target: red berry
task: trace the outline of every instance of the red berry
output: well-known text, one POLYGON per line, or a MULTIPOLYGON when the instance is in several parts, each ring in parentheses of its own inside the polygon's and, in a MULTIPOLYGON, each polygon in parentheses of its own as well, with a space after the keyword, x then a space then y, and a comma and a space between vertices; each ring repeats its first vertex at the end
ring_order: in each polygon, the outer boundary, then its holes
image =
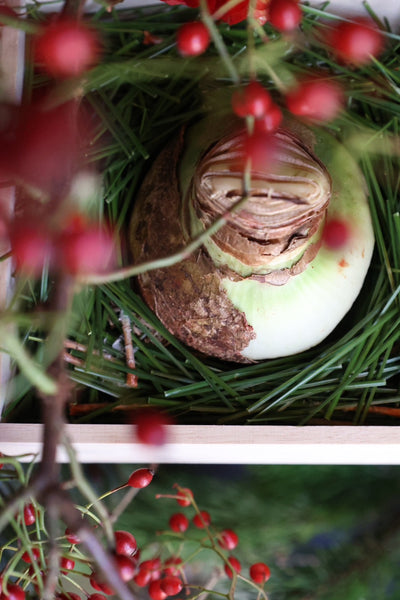
POLYGON ((302 12, 298 2, 298 0, 271 0, 269 7, 269 21, 274 27, 280 31, 292 31, 300 24, 302 17, 302 12))
POLYGON ((75 561, 67 557, 61 557, 60 563, 60 567, 62 571, 67 570, 65 571, 73 570, 75 566, 75 561))
POLYGON ((177 497, 177 501, 180 506, 185 507, 190 506, 192 502, 193 496, 193 492, 188 488, 181 488, 178 493, 177 497))
MULTIPOLYGON (((4 466, 4 464, 2 463, 0 463, 0 468, 1 470, 4 466)), ((4 455, 1 451, 0 454, 0 458, 4 456, 4 455)))
POLYGON ((169 424, 171 424, 171 419, 159 411, 152 409, 147 409, 136 414, 134 420, 136 436, 140 443, 148 445, 160 446, 166 443, 167 439, 167 429, 169 424))
POLYGON ((172 575, 179 575, 181 571, 180 568, 181 563, 182 565, 182 559, 178 557, 171 557, 165 561, 163 571, 165 574, 172 575))
POLYGON ((196 56, 205 52, 209 45, 210 41, 210 35, 206 26, 201 21, 197 21, 193 22, 187 23, 180 27, 177 33, 177 45, 179 52, 182 56, 196 56))
POLYGON ((70 18, 62 18, 44 27, 36 37, 34 49, 35 59, 50 76, 57 78, 66 78, 79 76, 95 65, 98 61, 100 53, 100 45, 98 35, 86 25, 70 18))
POLYGON ((369 62, 373 56, 379 55, 383 48, 383 38, 382 34, 376 27, 373 22, 364 18, 357 18, 350 22, 341 22, 334 26, 333 30, 329 38, 328 42, 332 49, 332 51, 344 61, 357 65, 362 65, 369 62))
POLYGON ((258 584, 262 584, 267 581, 270 577, 270 570, 268 566, 264 563, 261 562, 251 565, 249 572, 250 572, 250 576, 253 581, 258 584))
MULTIPOLYGON (((33 558, 36 562, 40 556, 40 549, 36 547, 32 547, 31 549, 31 553, 33 557, 33 558)), ((29 564, 33 562, 30 555, 26 550, 21 557, 21 559, 25 562, 29 564)))
POLYGON ((59 259, 60 265, 64 267, 66 271, 74 275, 79 274, 99 273, 105 271, 110 268, 114 255, 114 242, 113 237, 109 231, 96 225, 91 225, 79 231, 67 231, 60 238, 58 242, 59 259))
POLYGON ((279 127, 283 119, 283 115, 281 109, 276 104, 272 104, 265 115, 261 118, 254 121, 254 131, 257 133, 266 133, 276 131, 279 127))
POLYGON ((47 108, 46 100, 22 108, 9 151, 11 157, 8 167, 16 180, 45 192, 50 196, 58 196, 70 187, 71 178, 77 170, 81 168, 84 161, 83 153, 90 136, 90 118, 76 101, 70 101, 52 108, 47 108))
POLYGON ((336 219, 332 218, 327 221, 325 225, 323 230, 322 239, 325 245, 330 249, 334 250, 338 250, 345 246, 349 242, 350 232, 348 224, 344 221, 340 219, 336 219))
POLYGON ((35 508, 33 504, 29 504, 24 507, 23 515, 24 517, 24 521, 25 525, 29 526, 36 522, 36 513, 35 508))
POLYGON ((7 586, 7 592, 3 592, 1 595, 1 600, 25 600, 25 593, 23 589, 18 585, 16 584, 8 583, 7 586))
POLYGON ((171 529, 175 532, 179 532, 183 533, 187 530, 189 525, 189 521, 187 517, 182 513, 175 513, 170 517, 169 521, 169 525, 171 529))
POLYGON ((234 531, 230 530, 225 530, 221 532, 218 542, 221 547, 227 550, 233 550, 238 544, 239 539, 237 535, 234 531))
POLYGON ((15 223, 11 229, 10 235, 11 249, 16 265, 17 270, 31 276, 39 276, 45 264, 49 262, 52 252, 52 243, 48 231, 43 227, 38 224, 34 225, 23 221, 15 223))
POLYGON ((120 530, 115 532, 115 550, 116 554, 123 555, 130 557, 137 552, 137 543, 135 537, 129 532, 120 530))
POLYGON ((144 587, 148 585, 152 579, 152 573, 150 570, 144 569, 139 569, 139 570, 136 574, 133 579, 136 584, 140 587, 144 587))
POLYGON ((167 596, 166 592, 161 588, 161 580, 157 579, 157 580, 151 582, 149 586, 148 591, 149 595, 152 600, 164 600, 168 597, 167 596))
MULTIPOLYGON (((249 160, 251 165, 251 170, 256 171, 268 171, 272 163, 273 163, 276 152, 276 140, 273 135, 267 132, 260 132, 257 130, 250 135, 246 134, 244 140, 244 160, 247 161, 249 160)), ((244 170, 245 164, 237 165, 244 170)))
POLYGON ((101 581, 97 578, 95 574, 92 574, 92 575, 89 580, 93 588, 98 591, 102 592, 107 595, 113 595, 114 593, 113 589, 105 583, 101 581))
POLYGON ((132 580, 135 573, 136 569, 136 562, 127 556, 123 555, 116 555, 114 558, 116 565, 117 570, 122 580, 126 582, 132 580))
POLYGON ((179 577, 171 575, 167 575, 164 579, 161 580, 160 588, 169 596, 173 596, 177 594, 182 590, 183 586, 182 582, 179 577))
POLYGON ((229 578, 233 578, 233 571, 237 572, 235 573, 240 573, 241 569, 241 564, 238 559, 232 556, 228 557, 229 567, 226 563, 224 568, 225 572, 229 578))
POLYGON ((151 482, 155 473, 150 469, 146 468, 138 469, 131 474, 128 480, 128 486, 139 489, 147 487, 151 482))
POLYGON ((270 107, 272 102, 269 92, 257 81, 252 81, 242 89, 235 91, 232 96, 232 106, 234 113, 240 117, 252 116, 257 119, 261 118, 266 114, 270 107))
POLYGON ((75 534, 71 532, 69 528, 68 527, 65 531, 65 535, 67 540, 70 544, 76 544, 80 543, 80 541, 79 537, 75 534))
POLYGON ((200 513, 195 515, 193 518, 193 522, 196 527, 202 529, 210 525, 211 521, 211 517, 209 513, 206 511, 200 511, 200 513))
POLYGON ((341 86, 335 81, 313 78, 300 81, 298 86, 288 93, 286 97, 286 101, 289 111, 298 116, 304 117, 308 119, 320 121, 328 121, 336 117, 343 107, 344 96, 341 86))
MULTIPOLYGON (((146 560, 141 562, 139 566, 139 569, 144 569, 149 570, 158 574, 160 573, 161 562, 160 558, 156 557, 156 558, 146 560)), ((159 575, 157 575, 158 579, 159 575)))

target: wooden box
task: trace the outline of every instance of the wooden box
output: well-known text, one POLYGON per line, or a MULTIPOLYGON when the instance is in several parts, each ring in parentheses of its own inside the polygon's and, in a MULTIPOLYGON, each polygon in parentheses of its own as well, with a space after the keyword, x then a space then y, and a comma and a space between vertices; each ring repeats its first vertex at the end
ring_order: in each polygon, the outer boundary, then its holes
MULTIPOLYGON (((168 443, 161 448, 144 446, 136 442, 131 425, 67 425, 67 432, 76 449, 79 461, 90 463, 187 463, 276 464, 400 464, 400 427, 352 426, 252 426, 176 425, 170 426, 168 443)), ((21 93, 24 49, 24 35, 8 27, 2 27, 0 35, 0 67, 7 95, 12 100, 18 100, 21 93)), ((0 451, 7 454, 41 453, 41 424, 0 423, 0 451)), ((10 261, 5 261, 0 264, 0 305, 5 305, 10 283, 10 261)), ((9 358, 4 353, 0 353, 0 410, 10 372, 9 358)), ((386 7, 379 1, 379 12, 395 20, 400 14, 394 3, 389 0, 386 7)), ((11 211, 13 207, 13 189, 1 190, 3 204, 11 211)), ((67 461, 65 454, 60 448, 59 461, 67 461)), ((339 2, 337 6, 348 7, 348 3, 339 2)))

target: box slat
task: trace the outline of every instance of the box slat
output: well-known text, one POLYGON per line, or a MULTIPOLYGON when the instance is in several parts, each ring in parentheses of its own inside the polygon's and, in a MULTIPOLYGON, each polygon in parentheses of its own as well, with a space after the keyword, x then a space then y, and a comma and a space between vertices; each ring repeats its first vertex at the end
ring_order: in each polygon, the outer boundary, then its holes
MULTIPOLYGON (((400 431, 398 427, 318 426, 218 426, 178 425, 170 426, 168 443, 162 447, 152 447, 141 444, 135 440, 132 427, 128 425, 78 425, 68 424, 66 430, 81 463, 161 463, 198 464, 202 463, 219 464, 361 464, 379 465, 400 464, 400 431)), ((0 427, 0 450, 6 454, 41 453, 41 424, 24 424, 2 423, 0 427)), ((66 453, 61 448, 58 458, 61 463, 67 461, 66 453)), ((22 460, 31 460, 30 456, 22 460)))

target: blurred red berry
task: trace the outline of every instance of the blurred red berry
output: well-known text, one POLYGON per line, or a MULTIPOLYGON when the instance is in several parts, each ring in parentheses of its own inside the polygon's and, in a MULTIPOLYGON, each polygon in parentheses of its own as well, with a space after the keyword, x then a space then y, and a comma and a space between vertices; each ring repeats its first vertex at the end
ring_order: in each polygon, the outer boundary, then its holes
POLYGON ((268 91, 257 81, 252 81, 243 88, 235 91, 232 96, 232 107, 235 114, 240 117, 252 116, 258 119, 263 117, 269 109, 272 103, 271 97, 268 91))
POLYGON ((69 189, 72 177, 77 170, 81 168, 84 161, 83 152, 90 136, 89 131, 89 124, 90 120, 76 101, 70 101, 52 108, 46 108, 46 102, 42 101, 23 107, 12 139, 9 144, 9 167, 11 174, 17 182, 36 188, 50 196, 58 196, 69 189))
POLYGON ((195 515, 193 518, 193 524, 198 528, 202 529, 211 524, 211 518, 210 514, 206 511, 200 511, 200 513, 195 515))
POLYGON ((268 20, 274 27, 280 31, 291 31, 298 27, 302 19, 302 12, 298 0, 271 0, 269 7, 269 15, 268 20))
POLYGON ((25 596, 26 596, 24 591, 20 586, 16 584, 8 583, 7 586, 7 592, 3 592, 0 596, 1 600, 25 600, 25 596))
POLYGON ((181 488, 178 493, 177 496, 177 502, 180 506, 185 507, 187 507, 191 505, 193 497, 193 492, 188 488, 181 488))
POLYGON ((66 528, 65 533, 66 538, 69 543, 72 544, 76 544, 80 543, 80 541, 79 537, 68 528, 66 528))
POLYGON ((92 575, 89 580, 92 587, 96 590, 102 592, 107 595, 113 595, 114 593, 113 589, 107 584, 105 582, 101 581, 97 575, 93 574, 92 575))
POLYGON ((344 247, 348 243, 350 236, 350 230, 347 222, 343 220, 335 218, 333 218, 326 221, 323 232, 322 237, 323 242, 326 247, 332 250, 338 250, 344 247))
POLYGON ((81 230, 71 231, 67 231, 60 235, 57 244, 59 266, 64 268, 68 272, 74 275, 83 274, 96 274, 109 270, 112 264, 115 254, 115 246, 112 233, 105 228, 97 225, 89 225, 81 230))
POLYGON ((151 581, 158 580, 161 576, 161 560, 157 556, 157 558, 146 560, 140 563, 138 572, 137 574, 139 582, 138 585, 147 585, 151 581))
POLYGON ((262 584, 267 581, 270 577, 270 568, 264 563, 260 562, 254 564, 250 566, 250 571, 249 569, 250 576, 253 581, 258 584, 262 584))
POLYGON ((177 33, 177 45, 179 53, 183 56, 196 56, 205 52, 210 43, 210 35, 206 26, 201 21, 193 21, 195 22, 186 23, 180 27, 177 33))
POLYGON ((150 570, 140 568, 138 572, 134 575, 133 580, 139 587, 144 587, 148 585, 152 579, 152 574, 150 570))
POLYGON ((344 96, 342 88, 336 81, 313 78, 302 80, 291 92, 290 90, 286 97, 286 103, 290 112, 298 116, 304 117, 308 119, 320 121, 328 121, 334 119, 343 108, 344 100, 344 96))
POLYGON ((283 119, 283 115, 281 110, 278 105, 272 104, 266 113, 263 117, 254 121, 254 131, 257 133, 267 133, 276 131, 279 127, 283 119))
POLYGON ((237 534, 232 530, 229 529, 227 530, 222 531, 219 537, 218 542, 221 547, 227 550, 233 550, 238 544, 239 539, 238 538, 237 534))
POLYGON ((98 35, 93 29, 82 23, 70 18, 61 18, 44 26, 34 40, 34 53, 35 61, 51 76, 55 78, 67 78, 80 76, 97 63, 99 59, 101 46, 98 35))
POLYGON ((328 38, 328 43, 331 47, 332 51, 342 60, 359 66, 370 62, 372 58, 377 56, 382 52, 384 44, 382 34, 372 21, 365 18, 356 18, 349 22, 340 22, 334 26, 332 31, 328 38))
MULTIPOLYGON (((36 547, 32 547, 31 550, 31 554, 33 557, 34 561, 37 561, 40 556, 40 549, 36 547)), ((21 558, 25 563, 31 564, 32 560, 30 554, 26 551, 22 554, 21 558)))
POLYGON ((188 528, 189 524, 189 521, 187 517, 182 513, 175 513, 170 517, 169 521, 169 525, 171 529, 175 532, 181 533, 185 532, 188 528))
POLYGON ((164 566, 163 571, 165 574, 172 575, 179 575, 181 571, 180 566, 183 562, 181 558, 177 557, 170 557, 164 562, 164 566))
POLYGON ((114 559, 116 566, 116 568, 122 580, 126 582, 130 581, 134 577, 136 569, 136 562, 129 557, 124 555, 115 555, 114 559))
MULTIPOLYGON (((251 134, 245 134, 243 147, 244 151, 244 158, 245 162, 250 161, 251 170, 260 171, 264 171, 269 170, 270 166, 273 162, 275 157, 277 145, 275 137, 268 132, 265 132, 256 130, 251 134)), ((245 164, 237 165, 244 170, 245 164)))
POLYGON ((10 234, 11 251, 18 271, 31 276, 40 276, 44 266, 49 263, 52 256, 52 241, 48 231, 43 226, 38 223, 34 224, 22 220, 11 225, 10 234))
POLYGON ((161 565, 161 559, 158 557, 155 558, 146 560, 141 562, 139 566, 140 569, 147 569, 151 571, 154 571, 159 572, 161 565))
POLYGON ((148 592, 151 599, 154 600, 165 600, 168 596, 165 591, 161 588, 161 580, 158 579, 151 582, 148 588, 148 592))
POLYGON ((167 575, 164 579, 161 580, 160 588, 169 596, 173 596, 177 594, 182 590, 183 586, 181 579, 179 577, 171 575, 167 575))
POLYGON ((160 446, 166 443, 167 439, 168 427, 173 421, 166 415, 154 409, 141 410, 134 415, 134 424, 136 436, 139 442, 148 445, 160 446))
POLYGON ((23 514, 24 521, 25 525, 29 526, 35 523, 36 519, 36 513, 35 508, 33 504, 29 504, 24 507, 23 514))
POLYGON ((240 573, 241 569, 241 564, 238 559, 232 556, 228 556, 229 567, 226 563, 224 568, 225 572, 229 578, 233 578, 233 571, 237 572, 235 573, 240 573))
POLYGON ((62 571, 67 570, 65 571, 73 570, 75 566, 75 562, 74 560, 67 557, 61 557, 60 562, 60 567, 62 571))
POLYGON ((140 489, 148 486, 151 482, 155 473, 151 469, 145 468, 140 468, 133 472, 129 477, 127 485, 131 487, 140 489))
MULTIPOLYGON (((249 0, 243 0, 224 13, 220 19, 230 25, 234 25, 243 21, 247 18, 250 4, 249 0)), ((266 12, 267 0, 256 0, 254 8, 253 16, 261 25, 265 24, 267 19, 266 12)), ((185 5, 191 8, 199 8, 200 4, 200 0, 162 0, 171 5, 185 5)), ((213 14, 226 3, 226 0, 207 0, 207 3, 210 14, 213 14)))
POLYGON ((115 550, 116 554, 130 557, 136 553, 137 549, 137 543, 135 537, 128 531, 119 530, 115 532, 115 550))

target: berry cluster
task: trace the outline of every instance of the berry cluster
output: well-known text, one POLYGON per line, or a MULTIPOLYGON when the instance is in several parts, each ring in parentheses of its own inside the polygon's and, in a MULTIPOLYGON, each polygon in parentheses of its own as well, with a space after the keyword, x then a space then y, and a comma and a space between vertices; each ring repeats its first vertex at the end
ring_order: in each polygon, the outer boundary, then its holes
POLYGON ((28 222, 26 218, 14 221, 9 227, 9 235, 12 253, 18 270, 23 273, 30 276, 39 276, 45 265, 68 273, 72 275, 103 272, 112 265, 114 254, 114 241, 112 232, 103 227, 93 223, 87 223, 78 215, 73 215, 61 229, 51 228, 49 223, 41 223, 36 220, 28 222))
MULTIPOLYGON (((60 80, 73 80, 83 75, 100 60, 101 43, 97 32, 84 22, 69 17, 55 16, 38 26, 31 36, 32 59, 50 79, 30 101, 17 106, 4 101, 0 105, 1 126, 0 131, 0 175, 3 185, 15 184, 21 191, 15 220, 11 222, 8 216, 0 215, 2 243, 8 242, 17 269, 25 275, 38 277, 45 267, 74 275, 103 272, 111 267, 115 256, 114 235, 105 228, 98 226, 88 214, 91 190, 80 180, 79 187, 87 191, 87 198, 78 198, 77 181, 86 173, 90 173, 86 157, 93 138, 93 119, 78 92, 72 95, 73 99, 65 100, 58 87, 60 80)), ((3 14, 18 19, 18 14, 7 11, 3 14)))
MULTIPOLYGON (((323 74, 319 75, 314 73, 299 78, 295 85, 284 93, 284 103, 289 112, 304 119, 320 122, 329 121, 335 118, 343 108, 345 97, 344 91, 340 83, 323 74)), ((383 51, 383 35, 373 22, 366 19, 357 17, 349 21, 340 21, 330 27, 329 32, 323 42, 329 53, 333 54, 338 60, 351 66, 359 67, 367 63, 383 51)), ((234 113, 242 117, 254 117, 256 121, 256 130, 272 131, 278 128, 283 115, 277 104, 273 103, 266 90, 256 81, 251 81, 248 85, 234 93, 232 101, 234 113)), ((267 22, 280 32, 293 32, 301 25, 302 13, 298 0, 272 0, 263 6, 264 16, 263 23, 267 22)), ((182 56, 194 56, 204 53, 210 44, 210 34, 205 24, 199 21, 184 24, 177 32, 177 47, 182 56)), ((236 23, 248 17, 246 11, 236 23)))
MULTIPOLYGON (((219 568, 219 578, 230 580, 230 593, 232 598, 237 579, 257 589, 259 596, 266 597, 262 588, 270 576, 270 568, 261 562, 250 565, 247 576, 243 572, 241 563, 234 553, 239 545, 238 535, 231 529, 218 530, 214 528, 210 514, 205 510, 200 510, 190 489, 175 485, 174 493, 156 496, 174 499, 180 510, 170 515, 168 529, 158 535, 158 544, 151 543, 149 549, 139 548, 136 538, 130 531, 119 529, 113 532, 114 539, 110 550, 112 567, 122 581, 137 589, 146 589, 150 600, 165 600, 183 591, 187 597, 197 597, 203 586, 191 581, 192 575, 190 563, 202 551, 213 552, 215 561, 219 568), (193 552, 193 544, 197 545, 198 551, 193 552), (186 550, 186 541, 191 548, 186 550)), ((43 527, 43 508, 37 503, 29 502, 16 517, 19 526, 23 525, 29 537, 29 545, 19 548, 20 541, 16 538, 1 550, 5 558, 11 553, 0 576, 0 600, 24 600, 34 594, 40 597, 48 575, 46 531, 43 527)), ((114 592, 103 572, 93 565, 77 532, 67 528, 58 540, 59 558, 58 578, 54 596, 56 600, 104 600, 114 592)), ((104 494, 102 498, 121 489, 129 487, 141 490, 152 483, 154 473, 150 468, 142 467, 133 471, 125 484, 104 494)), ((90 507, 86 507, 85 512, 96 518, 90 511, 90 507)), ((101 523, 97 522, 95 528, 101 530, 101 523)))
POLYGON ((166 557, 159 555, 139 565, 139 572, 134 580, 138 585, 147 586, 151 600, 164 600, 170 595, 176 595, 184 586, 189 594, 192 587, 186 576, 185 569, 187 562, 185 558, 185 541, 191 542, 195 539, 202 549, 214 552, 217 561, 220 565, 222 574, 233 580, 239 577, 242 581, 260 586, 259 593, 270 576, 270 569, 266 564, 261 562, 250 565, 248 578, 242 573, 242 565, 238 558, 232 554, 239 544, 239 538, 236 532, 231 529, 218 530, 214 528, 210 513, 204 510, 200 510, 191 490, 175 485, 176 495, 159 495, 158 497, 173 498, 181 508, 191 508, 194 513, 191 517, 184 511, 174 512, 169 519, 169 531, 163 533, 168 537, 172 536, 179 544, 174 554, 168 553, 166 557), (205 531, 200 539, 194 535, 195 530, 205 531), (152 566, 151 574, 146 574, 150 562, 152 566))

